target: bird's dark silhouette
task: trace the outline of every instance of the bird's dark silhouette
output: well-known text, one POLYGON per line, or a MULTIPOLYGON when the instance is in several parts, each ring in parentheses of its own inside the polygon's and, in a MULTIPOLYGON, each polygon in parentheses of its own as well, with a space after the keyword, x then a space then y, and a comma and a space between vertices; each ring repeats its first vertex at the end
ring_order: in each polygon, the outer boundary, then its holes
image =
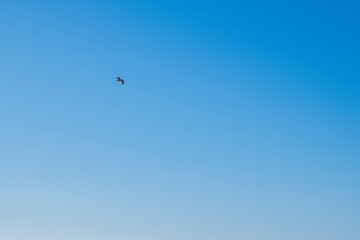
POLYGON ((124 84, 124 80, 119 77, 118 76, 116 81, 118 81, 122 83, 123 84, 124 84))

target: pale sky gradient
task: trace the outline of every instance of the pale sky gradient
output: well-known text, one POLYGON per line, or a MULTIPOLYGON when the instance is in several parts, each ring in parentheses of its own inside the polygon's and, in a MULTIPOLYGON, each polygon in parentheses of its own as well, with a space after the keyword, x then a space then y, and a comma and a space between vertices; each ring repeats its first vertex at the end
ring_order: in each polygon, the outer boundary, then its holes
POLYGON ((288 240, 360 240, 360 75, 359 71, 360 59, 360 3, 356 1, 283 1, 199 1, 15 1, 0 1, 0 113, 0 240, 288 240), (125 80, 125 85, 119 85, 115 80, 118 75, 125 80))

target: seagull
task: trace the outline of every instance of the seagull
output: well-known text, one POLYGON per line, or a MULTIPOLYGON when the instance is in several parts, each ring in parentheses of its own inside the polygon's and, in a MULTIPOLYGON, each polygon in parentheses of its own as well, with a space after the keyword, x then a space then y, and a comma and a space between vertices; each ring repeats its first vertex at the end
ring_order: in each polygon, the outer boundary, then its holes
POLYGON ((119 77, 118 76, 116 81, 122 82, 122 84, 124 84, 124 80, 119 77))

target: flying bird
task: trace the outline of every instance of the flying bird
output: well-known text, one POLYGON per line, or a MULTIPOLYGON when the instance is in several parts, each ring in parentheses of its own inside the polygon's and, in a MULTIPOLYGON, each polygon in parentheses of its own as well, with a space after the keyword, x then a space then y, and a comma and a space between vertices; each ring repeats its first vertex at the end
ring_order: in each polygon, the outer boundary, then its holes
POLYGON ((124 80, 119 77, 118 76, 116 81, 118 81, 122 83, 123 84, 124 84, 124 80))

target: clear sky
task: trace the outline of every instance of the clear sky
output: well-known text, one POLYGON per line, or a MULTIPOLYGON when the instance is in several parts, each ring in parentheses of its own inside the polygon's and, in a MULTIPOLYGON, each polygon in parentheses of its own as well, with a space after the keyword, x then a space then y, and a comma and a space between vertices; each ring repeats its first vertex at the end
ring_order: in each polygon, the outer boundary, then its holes
POLYGON ((360 13, 360 4, 358 0, 246 1, 202 1, 198 0, 168 1, 39 1, 1 0, 0 5, 0 214, 0 239, 7 240, 243 240, 360 240, 360 13), (124 86, 115 81, 117 75, 126 80, 124 86))

